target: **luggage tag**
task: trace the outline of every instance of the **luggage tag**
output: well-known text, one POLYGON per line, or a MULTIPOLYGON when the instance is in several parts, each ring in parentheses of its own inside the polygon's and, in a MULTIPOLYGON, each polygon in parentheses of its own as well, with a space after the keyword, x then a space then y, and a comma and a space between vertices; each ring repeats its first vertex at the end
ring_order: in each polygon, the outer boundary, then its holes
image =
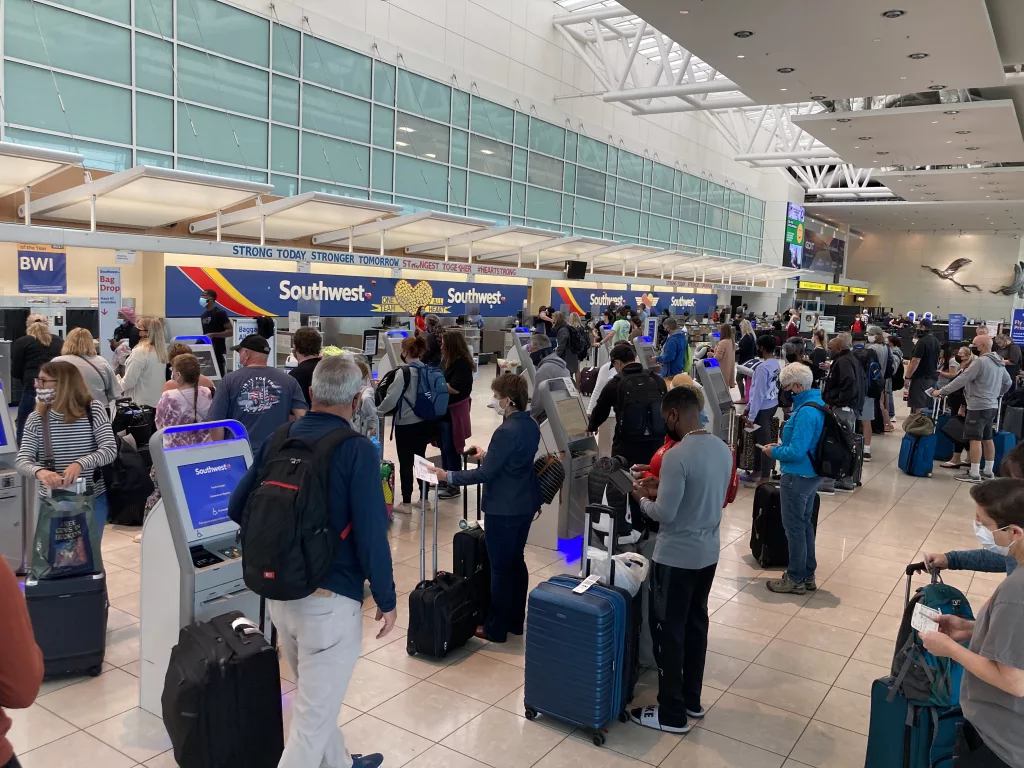
POLYGON ((573 593, 578 594, 583 594, 593 586, 598 583, 599 579, 598 575, 594 574, 591 574, 572 590, 573 593))

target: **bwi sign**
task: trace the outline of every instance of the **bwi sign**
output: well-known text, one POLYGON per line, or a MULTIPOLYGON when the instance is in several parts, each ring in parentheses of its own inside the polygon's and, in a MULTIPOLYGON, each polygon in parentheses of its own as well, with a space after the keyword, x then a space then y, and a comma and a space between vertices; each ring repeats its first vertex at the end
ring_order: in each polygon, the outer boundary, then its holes
POLYGON ((28 244, 18 244, 18 293, 29 294, 67 294, 66 249, 62 246, 28 244))

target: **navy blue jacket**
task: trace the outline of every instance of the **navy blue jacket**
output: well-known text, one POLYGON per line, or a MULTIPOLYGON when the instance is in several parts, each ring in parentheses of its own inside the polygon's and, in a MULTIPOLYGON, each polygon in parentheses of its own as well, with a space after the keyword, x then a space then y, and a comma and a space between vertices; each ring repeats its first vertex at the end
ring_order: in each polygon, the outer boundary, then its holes
MULTIPOLYGON (((351 525, 351 534, 339 542, 335 551, 333 571, 320 586, 361 603, 364 595, 364 581, 369 580, 372 595, 378 607, 385 613, 396 608, 396 593, 393 578, 391 553, 387 534, 388 520, 380 478, 380 459, 377 450, 366 437, 349 437, 335 451, 330 467, 329 500, 334 525, 339 532, 351 525)), ((346 420, 328 413, 309 411, 291 426, 289 436, 316 442, 337 428, 350 425, 346 420)), ((231 520, 241 523, 243 507, 256 482, 265 460, 269 440, 263 443, 256 452, 253 463, 232 494, 228 512, 231 520)))
POLYGON ((540 428, 528 412, 516 411, 506 418, 501 426, 494 432, 481 466, 473 470, 449 472, 450 482, 455 485, 465 485, 484 484, 481 507, 486 514, 507 516, 533 514, 543 505, 539 483, 533 468, 540 441, 540 428))

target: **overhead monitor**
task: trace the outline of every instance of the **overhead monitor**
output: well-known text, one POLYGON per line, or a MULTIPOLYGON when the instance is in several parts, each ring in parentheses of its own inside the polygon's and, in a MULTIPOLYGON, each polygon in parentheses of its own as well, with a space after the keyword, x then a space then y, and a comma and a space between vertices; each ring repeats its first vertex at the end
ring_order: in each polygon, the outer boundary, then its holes
POLYGON ((187 344, 200 364, 200 373, 213 381, 218 381, 223 377, 213 348, 211 339, 207 336, 175 336, 173 341, 187 344))
POLYGON ((784 265, 799 269, 803 267, 803 255, 805 211, 804 207, 790 202, 787 206, 785 233, 785 239, 786 251, 784 257, 784 265))
POLYGON ((572 442, 587 437, 589 424, 586 415, 578 398, 569 396, 564 399, 555 399, 555 406, 560 424, 569 442, 572 442))

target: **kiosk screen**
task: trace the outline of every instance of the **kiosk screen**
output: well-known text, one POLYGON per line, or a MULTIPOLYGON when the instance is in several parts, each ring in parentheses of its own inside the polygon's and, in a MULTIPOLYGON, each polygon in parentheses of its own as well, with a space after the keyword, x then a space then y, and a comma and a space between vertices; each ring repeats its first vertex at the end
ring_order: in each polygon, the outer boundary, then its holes
POLYGON ((209 349, 197 349, 193 348, 192 353, 198 359, 200 366, 200 373, 212 379, 220 378, 220 373, 217 368, 214 356, 213 351, 209 349))
POLYGON ((192 525, 196 530, 226 522, 228 518, 228 505, 231 494, 247 470, 246 460, 241 456, 227 458, 180 466, 178 470, 192 525))
POLYGON ((573 441, 586 437, 588 432, 588 420, 577 398, 568 398, 555 401, 555 406, 558 413, 560 423, 568 440, 573 441))

